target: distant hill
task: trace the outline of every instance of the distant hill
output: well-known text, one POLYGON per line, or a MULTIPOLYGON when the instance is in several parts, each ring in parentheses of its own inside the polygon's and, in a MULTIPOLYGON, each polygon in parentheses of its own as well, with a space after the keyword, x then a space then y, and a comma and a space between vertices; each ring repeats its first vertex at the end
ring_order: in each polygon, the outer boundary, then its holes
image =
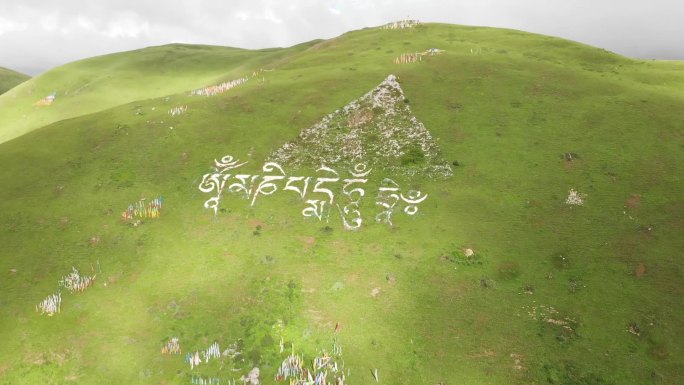
POLYGON ((126 103, 182 92, 245 75, 247 70, 265 66, 285 55, 307 48, 307 43, 285 49, 269 49, 253 51, 235 48, 194 45, 172 44, 91 58, 71 63, 55 68, 25 82, 9 92, 0 96, 0 143, 40 127, 57 121, 103 110, 126 103), (35 106, 38 101, 54 93, 54 102, 47 106, 35 106))
POLYGON ((370 28, 294 47, 254 51, 202 46, 163 46, 94 58, 56 68, 0 96, 0 254, 0 384, 240 384, 259 371, 261 384, 311 383, 303 371, 318 371, 315 381, 342 384, 498 384, 631 385, 684 383, 684 236, 684 61, 637 60, 566 40, 519 31, 440 24, 395 23, 390 28, 370 28))
POLYGON ((6 92, 6 91, 27 80, 30 79, 30 76, 11 70, 6 68, 0 67, 0 95, 6 92))

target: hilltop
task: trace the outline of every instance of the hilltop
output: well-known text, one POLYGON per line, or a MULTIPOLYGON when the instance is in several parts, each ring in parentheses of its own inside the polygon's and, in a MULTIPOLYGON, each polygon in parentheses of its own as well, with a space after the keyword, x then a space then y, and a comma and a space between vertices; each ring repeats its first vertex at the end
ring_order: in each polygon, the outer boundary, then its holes
POLYGON ((0 95, 4 93, 8 90, 25 81, 31 78, 29 76, 6 68, 0 67, 0 95))
POLYGON ((283 383, 275 380, 288 354, 302 355, 308 368, 316 356, 332 377, 345 373, 347 384, 379 383, 404 384, 679 384, 684 373, 682 265, 684 209, 681 199, 684 152, 684 63, 632 59, 574 42, 519 31, 438 24, 408 24, 410 28, 370 28, 289 48, 254 51, 202 46, 164 46, 94 58, 56 68, 0 96, 0 258, 0 383, 224 384, 259 374, 262 384, 283 383), (43 108, 33 104, 54 92, 54 100, 43 108), (451 171, 437 177, 430 172, 436 165, 451 171), (59 313, 48 314, 61 297, 59 313))

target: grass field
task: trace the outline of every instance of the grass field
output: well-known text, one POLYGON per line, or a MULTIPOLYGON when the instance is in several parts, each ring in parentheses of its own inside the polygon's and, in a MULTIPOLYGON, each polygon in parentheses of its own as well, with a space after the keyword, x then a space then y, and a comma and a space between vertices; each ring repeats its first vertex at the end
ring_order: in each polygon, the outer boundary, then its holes
MULTIPOLYGON (((330 349, 336 323, 350 385, 374 383, 374 368, 383 384, 681 384, 684 380, 684 294, 682 263, 684 212, 682 169, 684 158, 684 63, 635 60, 569 41, 519 31, 425 23, 411 30, 366 29, 289 48, 254 51, 202 46, 163 46, 90 59, 51 70, 0 96, 0 310, 0 384, 192 384, 193 377, 218 378, 223 385, 259 366, 263 383, 269 384, 290 347, 310 360, 321 348, 330 349), (309 127, 376 86, 391 73, 397 76, 411 110, 437 141, 443 158, 458 165, 449 179, 410 178, 373 168, 361 206, 364 222, 359 231, 345 231, 335 211, 327 222, 301 216, 304 203, 291 193, 260 197, 254 206, 225 191, 217 215, 202 206, 211 195, 200 192, 197 186, 216 160, 228 154, 248 163, 240 170, 258 175, 268 155, 309 127), (384 176, 429 194, 414 217, 395 211, 392 226, 375 222, 375 197, 384 176), (35 305, 58 289, 57 281, 74 266, 87 275, 98 274, 94 286, 76 295, 63 290, 61 312, 51 317, 34 312, 35 305), (236 341, 243 359, 223 357, 191 370, 182 357, 217 341, 223 350, 236 341), (161 216, 134 226, 119 215, 132 203, 162 195, 164 200, 161 216), (250 80, 217 96, 190 96, 188 91, 243 76, 250 80), (446 50, 416 63, 392 64, 397 56, 431 48, 446 50), (160 349, 174 335, 180 338, 183 355, 161 355, 160 349), (582 207, 564 204, 570 188, 586 194, 582 207), (32 103, 53 91, 58 95, 50 107, 38 108, 32 103), (168 109, 187 104, 187 113, 170 117, 168 109), (285 342, 285 353, 279 353, 279 338, 285 342)), ((293 175, 317 175, 313 170, 286 170, 293 175)))
POLYGON ((0 67, 0 95, 4 93, 8 90, 25 81, 31 78, 30 77, 21 73, 8 69, 0 67))

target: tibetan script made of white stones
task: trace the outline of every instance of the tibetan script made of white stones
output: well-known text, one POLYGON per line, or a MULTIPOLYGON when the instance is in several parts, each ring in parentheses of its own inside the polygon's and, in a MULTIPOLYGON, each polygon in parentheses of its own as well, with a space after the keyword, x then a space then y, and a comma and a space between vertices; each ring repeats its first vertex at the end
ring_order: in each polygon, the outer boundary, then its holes
MULTIPOLYGON (((220 159, 216 159, 213 172, 204 174, 199 187, 200 191, 214 195, 204 202, 204 208, 212 209, 217 216, 219 203, 225 191, 235 194, 249 201, 251 207, 263 196, 270 196, 279 190, 294 192, 306 204, 300 213, 305 217, 329 222, 331 212, 336 211, 340 214, 344 228, 348 230, 358 230, 362 224, 361 201, 366 195, 365 185, 372 170, 362 163, 356 164, 344 178, 334 169, 322 164, 316 171, 318 176, 302 176, 288 175, 282 166, 275 162, 266 162, 262 168, 262 174, 239 173, 238 169, 247 164, 227 155, 220 159), (335 197, 335 186, 341 186, 341 198, 335 197)), ((380 210, 374 217, 376 222, 392 225, 392 216, 397 210, 411 216, 418 213, 418 205, 427 199, 428 195, 416 190, 410 190, 404 193, 398 183, 391 179, 385 177, 381 182, 376 197, 376 205, 380 210)))

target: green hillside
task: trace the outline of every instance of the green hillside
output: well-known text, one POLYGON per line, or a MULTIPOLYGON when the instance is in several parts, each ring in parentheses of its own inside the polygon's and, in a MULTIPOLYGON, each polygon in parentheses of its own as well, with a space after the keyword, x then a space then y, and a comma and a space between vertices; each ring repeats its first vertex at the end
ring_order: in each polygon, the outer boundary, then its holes
POLYGON ((0 97, 0 143, 54 122, 103 110, 135 101, 158 97, 202 87, 245 74, 246 69, 261 68, 279 60, 284 56, 302 50, 312 42, 285 49, 270 49, 255 51, 224 47, 174 44, 102 56, 67 64, 48 71, 24 83, 0 97), (35 103, 53 93, 57 96, 50 106, 37 106, 35 103))
POLYGON ((0 95, 19 84, 31 78, 26 75, 6 68, 0 67, 0 95))
POLYGON ((516 31, 424 23, 412 29, 371 28, 292 48, 254 51, 212 47, 166 46, 95 58, 60 67, 27 82, 0 97, 0 165, 0 384, 229 384, 258 367, 262 384, 288 384, 273 379, 290 353, 302 355, 308 368, 324 348, 339 367, 328 367, 328 382, 344 373, 346 384, 681 384, 684 377, 684 291, 682 287, 684 123, 684 63, 634 60, 565 40, 516 31), (62 285, 60 312, 50 316, 36 312, 36 306, 60 288, 58 281, 73 269, 96 280, 85 292, 72 293, 62 285), (364 149, 399 148, 384 164, 373 154, 372 169, 348 170, 358 140, 364 149), (279 188, 272 195, 266 183, 256 199, 254 193, 265 175, 300 178, 291 187, 310 184, 306 198, 284 188, 285 179, 271 179, 279 188), (191 90, 246 76, 248 81, 215 96, 190 96, 191 90), (183 357, 209 348, 216 341, 222 354, 192 368, 183 357), (158 218, 136 218, 137 202, 146 207, 159 195, 164 200, 158 218), (432 159, 448 162, 454 175, 437 177, 421 172, 432 159), (396 58, 434 48, 445 51, 410 63, 394 64, 396 58), (335 159, 334 146, 340 146, 340 163, 321 171, 307 159, 335 159), (163 346, 177 336, 182 354, 161 354, 163 346), (53 105, 39 110, 33 102, 56 90, 53 105), (357 212, 363 220, 356 231, 345 230, 344 223, 357 212), (239 179, 255 182, 248 200, 240 189, 239 179), (378 87, 393 74, 402 90, 378 87), (582 205, 566 204, 571 190, 577 191, 582 205), (309 205, 332 209, 319 220, 309 205), (424 131, 400 131, 425 126, 431 140, 421 147, 424 131), (6 125, 23 114, 27 116, 19 130, 6 125), (318 142, 311 136, 317 126, 327 129, 318 142), (390 97, 399 114, 378 102, 390 97), (221 195, 213 188, 231 176, 221 195), (281 160, 282 173, 265 161, 281 160), (353 205, 350 189, 362 186, 353 205), (335 194, 331 203, 324 188, 335 194))

